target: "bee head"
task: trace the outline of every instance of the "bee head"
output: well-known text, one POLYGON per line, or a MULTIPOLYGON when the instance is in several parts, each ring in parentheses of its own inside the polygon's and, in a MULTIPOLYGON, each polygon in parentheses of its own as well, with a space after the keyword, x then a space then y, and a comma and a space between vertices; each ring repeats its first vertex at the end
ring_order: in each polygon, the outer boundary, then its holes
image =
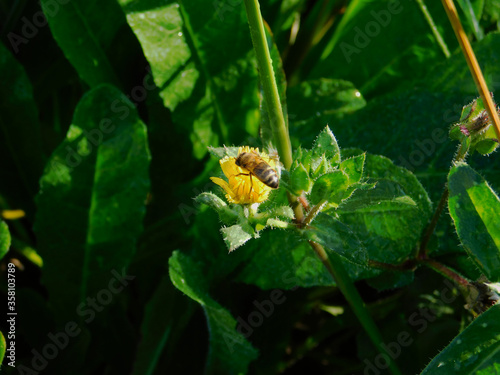
POLYGON ((239 154, 236 159, 235 162, 236 165, 241 167, 241 166, 243 159, 244 158, 245 158, 247 154, 246 152, 243 152, 239 154))

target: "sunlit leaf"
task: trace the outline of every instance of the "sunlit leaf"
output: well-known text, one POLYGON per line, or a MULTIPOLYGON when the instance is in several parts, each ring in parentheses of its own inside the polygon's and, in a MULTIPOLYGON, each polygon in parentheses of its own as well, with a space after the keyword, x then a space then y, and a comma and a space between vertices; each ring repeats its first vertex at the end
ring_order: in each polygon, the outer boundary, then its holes
MULTIPOLYGON (((122 306, 116 303, 118 290, 123 292, 136 276, 127 274, 127 268, 136 250, 136 243, 142 231, 142 222, 145 212, 145 202, 149 186, 149 153, 147 142, 146 129, 132 105, 121 92, 112 86, 104 85, 95 88, 81 99, 66 138, 53 154, 46 167, 41 183, 35 227, 39 254, 44 258, 42 281, 47 290, 57 321, 64 323, 70 320, 93 321, 91 328, 122 326, 118 333, 100 341, 98 346, 92 346, 92 350, 116 344, 123 339, 120 350, 129 353, 131 349, 127 327, 128 321, 122 306), (88 298, 93 298, 103 290, 108 292, 113 302, 95 319, 95 313, 88 305, 88 298), (127 116, 113 110, 113 104, 118 100, 130 108, 127 116), (122 288, 114 287, 115 295, 107 287, 114 278, 122 288), (113 319, 110 323, 108 314, 112 314, 113 319)), ((127 361, 123 361, 119 366, 126 368, 127 361)))
POLYGON ((344 172, 337 170, 330 173, 324 174, 315 181, 310 195, 311 203, 316 204, 324 201, 338 205, 341 201, 349 185, 349 177, 344 172))
POLYGON ((76 69, 82 79, 91 87, 104 83, 109 83, 119 86, 119 82, 112 64, 108 49, 112 46, 113 41, 119 30, 125 23, 125 18, 116 2, 112 0, 105 0, 97 2, 90 2, 82 0, 73 0, 64 4, 47 0, 41 0, 41 4, 49 24, 52 34, 68 59, 76 69))
POLYGON ((4 221, 0 220, 0 259, 2 259, 8 251, 10 247, 11 242, 11 238, 8 226, 7 225, 4 221))
POLYGON ((120 4, 127 17, 127 21, 139 40, 152 70, 154 82, 159 89, 165 106, 173 112, 173 119, 181 129, 189 130, 194 156, 201 159, 206 153, 208 146, 214 146, 220 143, 228 144, 231 140, 240 139, 248 132, 256 137, 259 123, 257 71, 253 62, 251 42, 243 6, 231 7, 231 11, 218 10, 211 2, 196 3, 167 1, 150 1, 146 3, 139 3, 128 0, 120 0, 120 4))
POLYGON ((466 164, 460 163, 452 168, 449 175, 449 210, 459 237, 466 251, 472 259, 491 281, 498 281, 500 277, 500 199, 482 177, 466 164))
POLYGON ((500 305, 495 305, 479 316, 445 348, 435 357, 421 373, 423 375, 435 374, 439 375, 452 373, 457 374, 471 374, 478 370, 485 364, 500 361, 500 305))
POLYGON ((241 225, 232 225, 234 226, 223 228, 221 230, 222 234, 225 242, 229 250, 232 251, 241 246, 256 235, 253 229, 248 225, 243 226, 241 225))
POLYGON ((291 188, 297 195, 302 191, 308 192, 310 189, 312 181, 310 180, 309 175, 305 167, 300 163, 296 168, 294 168, 291 174, 290 180, 291 184, 291 188))

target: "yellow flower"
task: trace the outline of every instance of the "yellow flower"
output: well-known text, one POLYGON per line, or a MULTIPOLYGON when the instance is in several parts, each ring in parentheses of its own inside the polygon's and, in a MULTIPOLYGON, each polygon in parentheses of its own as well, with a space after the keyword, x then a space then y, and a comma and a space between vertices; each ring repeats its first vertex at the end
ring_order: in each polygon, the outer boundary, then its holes
MULTIPOLYGON (((210 178, 213 182, 222 187, 227 192, 226 197, 229 203, 246 204, 261 203, 268 199, 271 188, 263 183, 254 176, 250 177, 249 171, 240 167, 235 164, 236 158, 227 156, 219 160, 222 170, 228 181, 215 177, 210 178)), ((258 149, 251 148, 247 146, 239 148, 238 153, 247 152, 255 152, 276 171, 276 161, 272 159, 264 152, 260 153, 258 149)))

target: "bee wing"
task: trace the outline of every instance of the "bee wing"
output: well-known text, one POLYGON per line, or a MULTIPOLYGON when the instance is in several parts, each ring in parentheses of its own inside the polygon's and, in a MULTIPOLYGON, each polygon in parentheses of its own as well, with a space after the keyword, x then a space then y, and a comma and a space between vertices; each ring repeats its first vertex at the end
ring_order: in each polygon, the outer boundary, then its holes
POLYGON ((280 162, 279 155, 277 149, 270 144, 268 148, 268 152, 269 158, 273 160, 276 166, 276 168, 275 169, 278 174, 279 178, 281 175, 281 170, 284 169, 284 165, 280 162))

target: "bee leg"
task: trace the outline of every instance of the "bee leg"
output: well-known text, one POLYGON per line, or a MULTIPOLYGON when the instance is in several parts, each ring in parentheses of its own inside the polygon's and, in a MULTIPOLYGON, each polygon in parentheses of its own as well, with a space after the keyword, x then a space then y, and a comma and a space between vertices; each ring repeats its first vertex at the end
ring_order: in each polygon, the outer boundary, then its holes
POLYGON ((250 176, 250 180, 251 184, 250 192, 252 191, 253 187, 252 173, 247 173, 249 174, 244 173, 240 173, 235 176, 238 176, 242 175, 246 176, 250 176))

